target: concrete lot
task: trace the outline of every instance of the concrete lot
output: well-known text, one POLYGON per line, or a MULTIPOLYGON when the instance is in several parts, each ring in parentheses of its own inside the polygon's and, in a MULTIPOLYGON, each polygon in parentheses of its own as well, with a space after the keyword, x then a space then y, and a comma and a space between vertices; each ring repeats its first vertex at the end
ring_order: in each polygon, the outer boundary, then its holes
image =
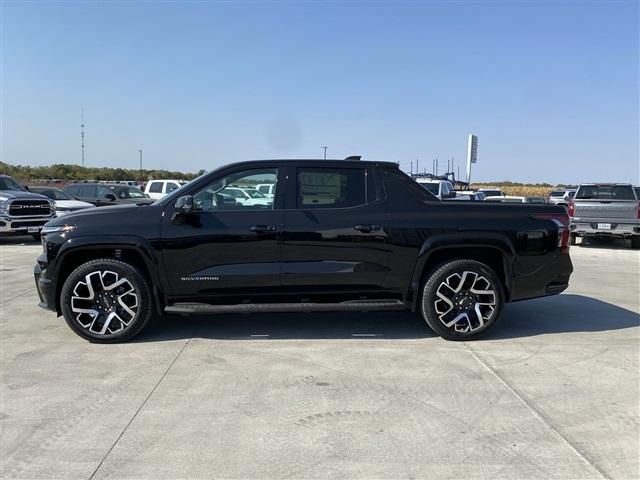
POLYGON ((75 336, 61 319, 38 308, 31 271, 41 247, 33 241, 3 240, 0 247, 1 399, 1 478, 144 478, 155 479, 210 478, 431 478, 544 479, 639 478, 640 319, 640 254, 619 243, 572 248, 575 270, 570 291, 560 296, 508 305, 500 326, 488 340, 453 344, 434 336, 418 318, 409 313, 305 314, 162 318, 131 343, 120 345, 92 345, 75 336))

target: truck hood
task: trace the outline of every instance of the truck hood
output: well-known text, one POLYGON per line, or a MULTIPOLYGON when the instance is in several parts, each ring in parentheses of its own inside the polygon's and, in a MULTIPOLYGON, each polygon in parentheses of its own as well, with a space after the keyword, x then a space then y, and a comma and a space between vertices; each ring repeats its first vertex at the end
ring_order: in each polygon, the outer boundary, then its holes
POLYGON ((87 202, 76 200, 55 200, 56 207, 59 209, 66 209, 73 210, 87 208, 96 208, 93 204, 87 202))
POLYGON ((48 222, 46 227, 73 226, 80 234, 93 235, 127 235, 137 230, 151 232, 159 230, 162 212, 162 208, 158 206, 121 204, 113 206, 81 209, 67 213, 48 222))
POLYGON ((43 195, 30 192, 26 191, 8 190, 0 190, 0 201, 4 201, 10 199, 14 199, 18 198, 23 199, 33 199, 40 200, 45 199, 49 202, 49 199, 43 195))
POLYGON ((122 205, 134 204, 143 205, 154 203, 157 199, 149 198, 128 198, 124 199, 120 199, 116 200, 116 203, 122 205))

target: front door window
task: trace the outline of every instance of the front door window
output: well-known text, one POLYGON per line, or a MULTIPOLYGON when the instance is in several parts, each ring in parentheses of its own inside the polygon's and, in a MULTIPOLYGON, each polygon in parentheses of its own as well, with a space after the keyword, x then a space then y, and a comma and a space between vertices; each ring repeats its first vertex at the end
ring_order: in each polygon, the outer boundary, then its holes
POLYGON ((194 205, 197 210, 202 212, 226 210, 273 210, 274 198, 269 198, 255 189, 257 185, 263 183, 273 183, 277 187, 277 168, 268 168, 266 169, 257 169, 235 172, 215 180, 194 195, 194 205))

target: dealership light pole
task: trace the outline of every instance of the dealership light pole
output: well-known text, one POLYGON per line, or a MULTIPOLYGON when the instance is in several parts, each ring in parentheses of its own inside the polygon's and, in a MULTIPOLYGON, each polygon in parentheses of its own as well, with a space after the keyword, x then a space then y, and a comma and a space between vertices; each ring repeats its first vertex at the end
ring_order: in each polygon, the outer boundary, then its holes
POLYGON ((320 147, 324 150, 324 161, 325 159, 326 161, 327 149, 329 147, 325 146, 320 147))
POLYGON ((84 127, 85 127, 84 123, 83 108, 81 110, 81 164, 83 168, 85 165, 85 146, 84 142, 85 134, 84 127))
POLYGON ((139 172, 140 180, 142 180, 142 149, 138 149, 139 155, 139 172))

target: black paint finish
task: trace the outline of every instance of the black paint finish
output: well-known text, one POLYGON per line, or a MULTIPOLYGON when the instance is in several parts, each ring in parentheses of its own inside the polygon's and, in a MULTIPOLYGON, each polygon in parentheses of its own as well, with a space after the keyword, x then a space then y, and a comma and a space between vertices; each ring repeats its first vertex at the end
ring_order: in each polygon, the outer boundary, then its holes
POLYGON ((473 258, 487 263, 503 280, 508 301, 559 293, 567 288, 572 266, 567 251, 559 246, 559 227, 552 219, 541 219, 534 216, 564 215, 564 208, 550 205, 502 204, 479 202, 441 202, 400 171, 394 163, 382 162, 301 160, 272 160, 238 163, 211 172, 152 205, 108 207, 73 213, 49 222, 48 226, 73 226, 73 231, 47 233, 35 273, 42 305, 59 312, 59 290, 70 270, 91 258, 118 257, 136 264, 152 281, 158 312, 177 302, 200 302, 213 304, 323 302, 380 299, 402 300, 410 308, 416 305, 418 289, 427 272, 448 258, 473 258), (217 178, 249 168, 278 168, 278 189, 272 208, 251 210, 239 209, 184 213, 175 211, 177 196, 192 195, 217 178), (347 208, 317 207, 298 210, 298 168, 363 168, 366 173, 367 204, 347 208))

